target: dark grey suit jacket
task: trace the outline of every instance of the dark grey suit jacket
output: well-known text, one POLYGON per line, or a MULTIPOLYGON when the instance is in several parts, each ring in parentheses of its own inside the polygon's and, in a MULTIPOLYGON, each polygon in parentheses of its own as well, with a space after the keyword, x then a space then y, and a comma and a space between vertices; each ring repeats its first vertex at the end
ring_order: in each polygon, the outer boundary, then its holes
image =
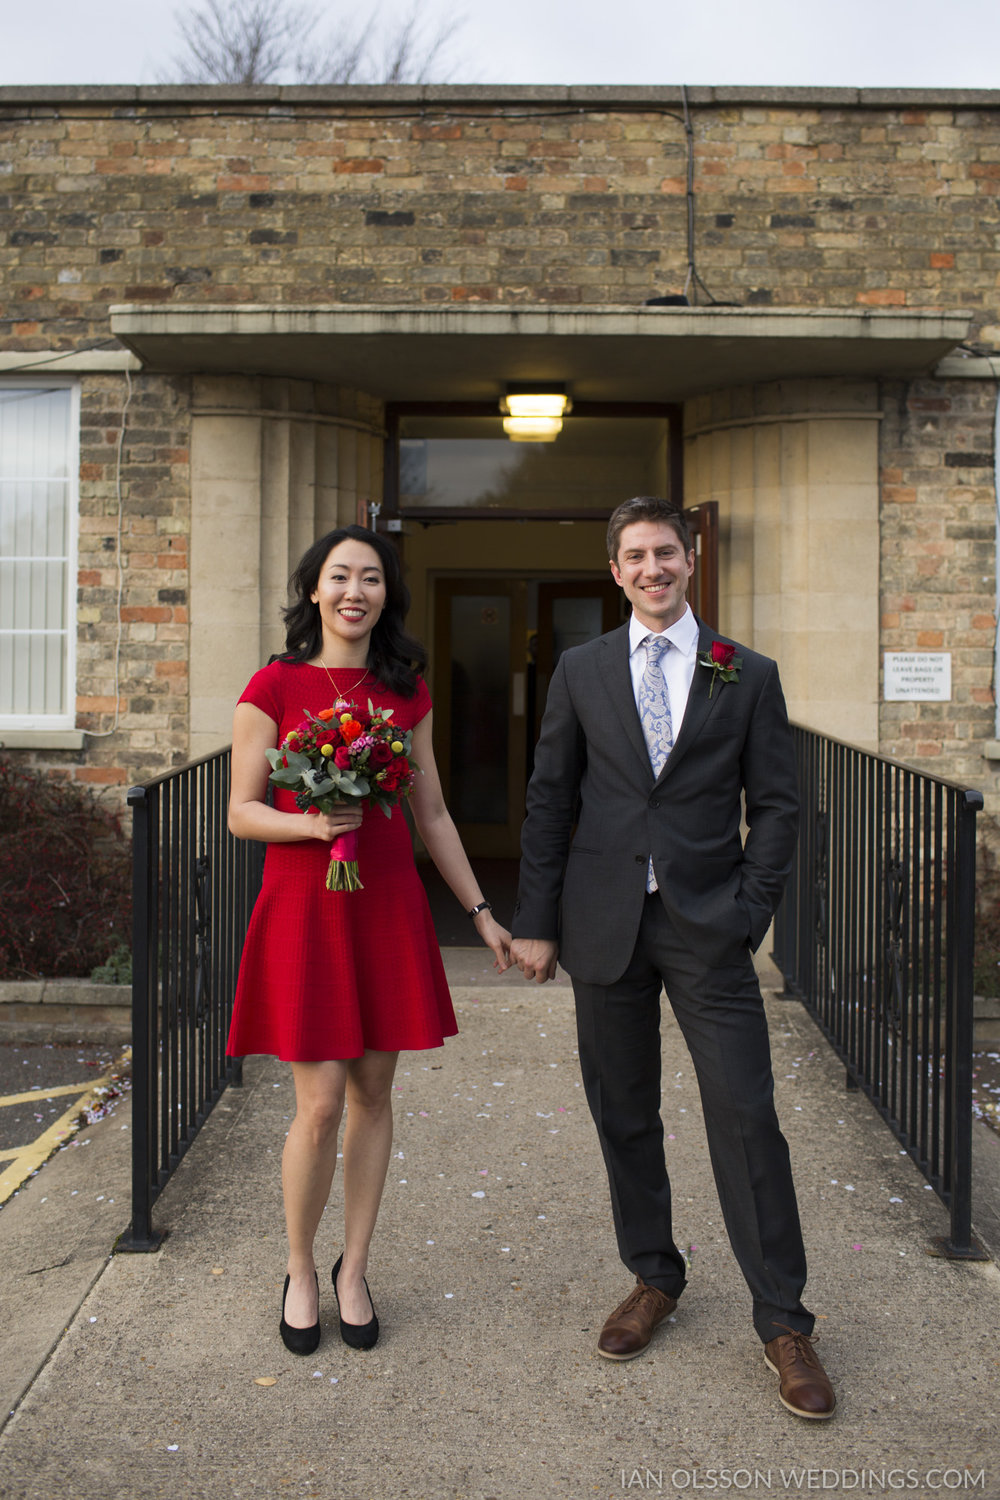
MULTIPOLYGON (((647 861, 651 854, 661 899, 680 937, 709 964, 721 964, 763 941, 790 867, 797 835, 798 798, 793 744, 776 665, 770 659, 737 645, 743 663, 737 682, 716 682, 710 698, 711 670, 697 664, 681 728, 662 774, 654 779, 635 703, 628 663, 628 625, 563 654, 552 677, 528 795, 519 886, 512 929, 515 937, 557 939, 561 963, 575 979, 605 985, 619 978, 631 960, 645 899, 647 861), (744 813, 748 830, 744 845, 740 825, 744 813)), ((699 656, 717 639, 733 645, 700 622, 699 656)))

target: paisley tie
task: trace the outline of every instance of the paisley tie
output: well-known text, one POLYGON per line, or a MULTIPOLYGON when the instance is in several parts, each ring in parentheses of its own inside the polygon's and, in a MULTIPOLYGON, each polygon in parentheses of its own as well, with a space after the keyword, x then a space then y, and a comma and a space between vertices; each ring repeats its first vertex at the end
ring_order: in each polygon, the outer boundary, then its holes
MULTIPOLYGON (((673 746, 673 733, 668 691, 662 668, 662 660, 672 644, 665 634, 649 633, 642 642, 646 649, 646 663, 640 683, 638 698, 638 709, 654 777, 658 777, 673 746)), ((651 893, 658 889, 651 856, 647 868, 646 890, 651 893)))
POLYGON ((663 672, 662 660, 671 643, 665 634, 647 634, 642 643, 646 650, 646 664, 640 684, 638 699, 638 710, 654 776, 658 777, 673 746, 673 731, 668 691, 663 672))

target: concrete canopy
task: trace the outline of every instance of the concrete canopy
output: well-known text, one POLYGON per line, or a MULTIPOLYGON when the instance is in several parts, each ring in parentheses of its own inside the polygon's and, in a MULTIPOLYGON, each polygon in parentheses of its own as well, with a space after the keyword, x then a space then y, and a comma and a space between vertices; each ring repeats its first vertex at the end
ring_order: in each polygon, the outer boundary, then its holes
POLYGON ((579 401, 675 402, 724 387, 820 376, 913 378, 926 373, 967 336, 970 314, 961 311, 726 308, 714 307, 608 307, 573 310, 550 306, 433 308, 328 305, 291 308, 263 305, 128 305, 111 308, 111 330, 150 370, 171 373, 235 373, 292 377, 352 387, 384 400, 468 401, 497 399, 508 381, 537 379, 567 382, 579 401))

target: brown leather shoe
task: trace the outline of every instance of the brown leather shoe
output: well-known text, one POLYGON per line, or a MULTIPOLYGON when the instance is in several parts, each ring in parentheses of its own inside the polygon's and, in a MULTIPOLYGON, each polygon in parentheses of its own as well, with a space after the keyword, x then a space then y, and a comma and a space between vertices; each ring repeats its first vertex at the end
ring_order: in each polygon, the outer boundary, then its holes
POLYGON ((626 1299, 615 1309, 606 1321, 598 1340, 598 1353, 608 1359, 623 1361, 636 1357, 645 1350, 657 1325, 673 1312, 677 1305, 676 1299, 645 1283, 637 1276, 636 1286, 626 1299))
MULTIPOLYGON (((836 1398, 830 1381, 815 1352, 813 1339, 804 1333, 787 1328, 787 1332, 766 1343, 764 1347, 764 1360, 768 1367, 780 1376, 779 1397, 786 1409, 801 1417, 820 1420, 832 1417, 836 1406, 836 1398)), ((788 1325, 774 1324, 780 1328, 788 1325)))

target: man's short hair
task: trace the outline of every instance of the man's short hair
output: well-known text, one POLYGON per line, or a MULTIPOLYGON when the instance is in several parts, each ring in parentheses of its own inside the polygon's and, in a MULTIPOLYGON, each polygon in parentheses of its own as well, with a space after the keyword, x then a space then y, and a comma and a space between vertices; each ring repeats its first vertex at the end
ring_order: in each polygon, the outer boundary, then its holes
POLYGON ((608 559, 617 562, 621 533, 626 526, 640 521, 665 522, 673 528, 687 557, 693 546, 691 533, 682 511, 672 502, 660 497, 638 496, 621 503, 610 515, 607 532, 608 559))

